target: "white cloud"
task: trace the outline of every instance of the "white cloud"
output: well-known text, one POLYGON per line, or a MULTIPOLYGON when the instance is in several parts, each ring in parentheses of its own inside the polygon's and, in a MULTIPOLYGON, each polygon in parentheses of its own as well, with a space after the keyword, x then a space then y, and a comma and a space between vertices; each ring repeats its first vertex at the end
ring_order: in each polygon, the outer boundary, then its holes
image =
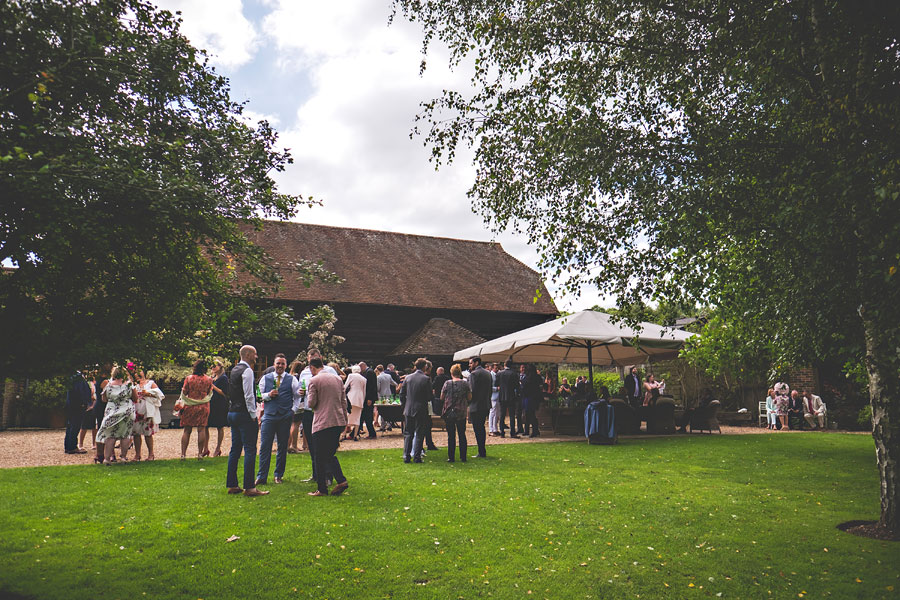
POLYGON ((259 41, 257 33, 252 23, 244 17, 242 0, 156 0, 155 4, 160 8, 174 12, 181 11, 183 20, 182 31, 195 47, 207 50, 213 63, 218 66, 231 69, 244 65, 252 60, 259 41))
MULTIPOLYGON (((265 69, 264 85, 254 87, 257 97, 277 94, 289 97, 298 92, 283 85, 299 72, 312 88, 297 100, 293 113, 282 110, 275 116, 246 111, 249 117, 265 117, 273 124, 280 122, 280 144, 291 149, 295 163, 276 175, 281 191, 322 199, 325 205, 300 212, 305 222, 479 240, 493 239, 480 217, 473 213, 466 192, 475 178, 470 151, 460 151, 454 164, 435 171, 421 137, 408 137, 421 102, 440 95, 442 89, 463 89, 469 84, 465 73, 448 69, 446 55, 436 43, 430 50, 428 70, 420 77, 422 31, 399 17, 389 28, 390 1, 350 0, 329 3, 265 0, 269 13, 260 21, 258 37, 224 32, 237 23, 246 31, 253 32, 253 25, 245 22, 238 1, 195 2, 165 0, 166 7, 182 6, 186 32, 197 45, 205 45, 198 40, 221 40, 218 52, 234 61, 248 60, 257 45, 268 53, 269 64, 249 64, 250 70, 265 69)), ((534 268, 538 258, 522 236, 503 234, 497 238, 507 252, 534 268)), ((587 289, 580 300, 563 297, 548 283, 560 310, 575 310, 606 302, 587 289)), ((242 73, 233 74, 236 83, 242 73)))

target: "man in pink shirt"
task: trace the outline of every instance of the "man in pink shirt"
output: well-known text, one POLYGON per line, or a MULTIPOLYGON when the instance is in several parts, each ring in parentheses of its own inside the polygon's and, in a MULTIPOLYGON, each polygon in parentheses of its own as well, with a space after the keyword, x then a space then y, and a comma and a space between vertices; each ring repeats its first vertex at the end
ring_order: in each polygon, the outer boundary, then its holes
POLYGON ((314 413, 312 425, 312 441, 316 448, 316 472, 318 489, 308 494, 312 496, 325 496, 329 494, 327 479, 332 475, 336 483, 330 495, 340 495, 350 486, 343 474, 336 454, 340 437, 347 424, 346 400, 343 383, 340 377, 325 370, 325 365, 320 357, 310 359, 309 367, 312 375, 308 385, 307 396, 307 405, 314 413))

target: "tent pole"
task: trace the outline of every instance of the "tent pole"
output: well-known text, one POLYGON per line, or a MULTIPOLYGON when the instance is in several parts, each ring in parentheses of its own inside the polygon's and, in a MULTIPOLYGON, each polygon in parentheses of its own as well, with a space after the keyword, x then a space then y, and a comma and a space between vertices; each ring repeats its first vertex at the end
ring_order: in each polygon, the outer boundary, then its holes
MULTIPOLYGON (((588 341, 587 346, 587 352, 589 375, 589 381, 590 391, 593 392, 593 375, 592 352, 592 348, 591 343, 592 342, 588 341)), ((591 397, 593 397, 593 393, 590 393, 591 397)))

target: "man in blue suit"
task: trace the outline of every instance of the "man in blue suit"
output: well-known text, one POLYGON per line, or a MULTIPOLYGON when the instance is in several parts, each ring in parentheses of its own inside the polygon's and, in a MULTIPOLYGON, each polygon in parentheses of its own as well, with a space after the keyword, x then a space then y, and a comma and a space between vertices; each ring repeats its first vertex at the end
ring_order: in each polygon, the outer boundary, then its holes
POLYGON ((260 427, 260 441, 259 468, 256 480, 256 486, 267 484, 273 440, 277 439, 278 446, 274 474, 274 482, 278 484, 282 483, 286 465, 288 442, 293 415, 300 402, 300 383, 298 379, 286 372, 287 362, 284 354, 279 353, 275 355, 274 371, 263 376, 259 386, 264 406, 260 427))

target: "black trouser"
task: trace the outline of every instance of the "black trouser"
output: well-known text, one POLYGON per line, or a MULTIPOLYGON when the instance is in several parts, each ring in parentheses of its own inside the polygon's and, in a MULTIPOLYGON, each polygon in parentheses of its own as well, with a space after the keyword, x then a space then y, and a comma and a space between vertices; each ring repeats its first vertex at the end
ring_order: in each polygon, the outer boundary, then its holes
POLYGON ((539 430, 538 421, 536 417, 536 411, 540 401, 539 399, 530 398, 526 398, 524 402, 524 411, 525 415, 524 434, 526 435, 530 434, 534 436, 539 435, 539 430))
POLYGON ((501 423, 501 433, 504 429, 503 422, 504 422, 507 414, 509 415, 509 428, 512 435, 516 434, 516 422, 517 414, 520 410, 519 404, 520 400, 512 400, 505 403, 501 402, 501 413, 500 417, 501 423))
POLYGON ((327 480, 330 474, 338 484, 346 481, 336 454, 339 445, 340 435, 345 430, 345 426, 336 426, 317 431, 313 435, 313 443, 316 447, 317 475, 317 484, 319 492, 328 494, 327 480))
POLYGON ((422 405, 415 416, 406 416, 404 430, 404 449, 403 456, 404 460, 410 460, 411 457, 421 461, 423 443, 425 438, 427 424, 431 419, 426 407, 422 405))
POLYGON ((314 414, 312 410, 307 409, 302 412, 302 424, 304 432, 309 438, 308 449, 312 465, 312 478, 317 479, 316 450, 315 443, 313 442, 312 427, 314 414))
POLYGON ((369 403, 371 401, 365 401, 362 409, 361 418, 361 423, 364 424, 367 430, 368 437, 372 438, 376 437, 374 422, 374 405, 369 403))
POLYGON ((488 411, 473 411, 469 413, 469 419, 472 424, 478 448, 478 456, 482 457, 486 456, 486 437, 485 422, 488 415, 488 411))
POLYGON ((466 421, 463 419, 456 420, 445 420, 448 437, 448 459, 454 462, 457 433, 459 438, 459 450, 460 460, 466 462, 467 447, 466 428, 466 421))
MULTIPOLYGON (((515 406, 515 410, 516 418, 518 421, 518 433, 522 433, 524 424, 524 418, 523 403, 522 399, 517 399, 515 406)), ((511 426, 511 431, 516 432, 515 428, 511 426)))

